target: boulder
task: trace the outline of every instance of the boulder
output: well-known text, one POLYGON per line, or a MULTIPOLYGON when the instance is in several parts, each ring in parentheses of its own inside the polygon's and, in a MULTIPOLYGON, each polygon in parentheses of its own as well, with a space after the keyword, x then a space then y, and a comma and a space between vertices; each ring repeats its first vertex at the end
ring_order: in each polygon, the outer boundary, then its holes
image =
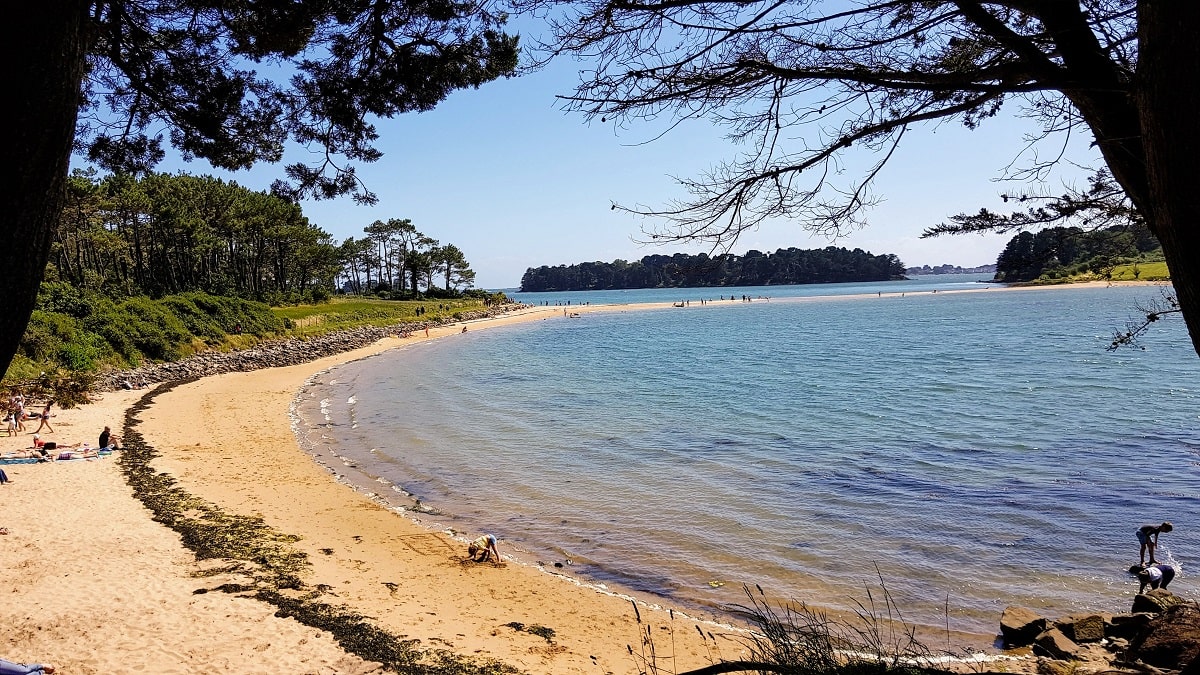
POLYGON ((1180 603, 1172 606, 1152 620, 1144 633, 1131 642, 1127 657, 1131 661, 1140 661, 1145 664, 1159 668, 1178 669, 1182 666, 1192 664, 1200 659, 1200 605, 1193 603, 1180 603))
POLYGON ((1049 626, 1049 621, 1039 614, 1030 609, 1019 606, 1009 606, 1004 611, 1001 618, 1001 632, 1006 647, 1019 647, 1031 644, 1037 636, 1044 632, 1049 626))
POLYGON ((1139 594, 1134 598, 1132 609, 1132 613, 1145 612, 1159 614, 1180 603, 1180 599, 1169 591, 1164 589, 1153 589, 1145 593, 1139 594))
POLYGON ((1145 630, 1155 615, 1151 613, 1138 613, 1123 615, 1113 615, 1106 624, 1105 631, 1106 638, 1114 639, 1133 640, 1145 630))
POLYGON ((1055 622, 1055 626, 1076 643, 1098 642, 1105 637, 1105 618, 1099 614, 1078 614, 1064 617, 1055 622))
POLYGON ((1059 660, 1080 660, 1081 654, 1081 648, 1057 628, 1050 628, 1036 637, 1033 644, 1033 653, 1059 660))
POLYGON ((1076 675, 1077 665, 1073 663, 1051 659, 1043 658, 1039 658, 1037 664, 1036 675, 1076 675))

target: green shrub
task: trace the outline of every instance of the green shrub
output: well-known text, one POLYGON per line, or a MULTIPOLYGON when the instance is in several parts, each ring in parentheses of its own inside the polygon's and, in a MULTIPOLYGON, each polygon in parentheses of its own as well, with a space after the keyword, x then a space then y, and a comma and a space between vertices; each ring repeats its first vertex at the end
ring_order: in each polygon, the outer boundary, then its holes
POLYGON ((191 336, 185 324, 162 304, 144 297, 130 299, 117 306, 117 325, 122 327, 127 333, 138 351, 149 359, 165 361, 179 359, 183 354, 181 346, 190 342, 191 336))
POLYGON ((64 282, 43 283, 39 290, 37 302, 38 309, 54 313, 61 314, 80 319, 84 319, 94 313, 97 301, 102 300, 101 296, 89 293, 82 289, 78 289, 64 282))
POLYGON ((79 323, 76 319, 65 314, 48 312, 40 309, 33 312, 19 347, 21 353, 34 361, 50 361, 66 341, 70 341, 78 329, 79 323))
POLYGON ((61 345, 56 356, 57 363, 72 371, 94 371, 97 367, 101 352, 94 345, 78 342, 72 342, 61 345))

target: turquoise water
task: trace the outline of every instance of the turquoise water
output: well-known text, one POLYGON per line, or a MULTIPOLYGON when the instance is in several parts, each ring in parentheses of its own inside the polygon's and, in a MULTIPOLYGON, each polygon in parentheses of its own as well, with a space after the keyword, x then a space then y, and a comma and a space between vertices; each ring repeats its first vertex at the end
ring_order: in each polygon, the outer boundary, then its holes
MULTIPOLYGON (((1184 568, 1173 589, 1186 594, 1198 589, 1189 564, 1200 554, 1200 364, 1179 321, 1162 322, 1144 342, 1146 351, 1104 351, 1114 329, 1159 291, 1145 287, 920 293, 886 286, 830 288, 859 297, 786 297, 773 288, 771 301, 714 303, 648 311, 626 309, 473 332, 412 346, 336 368, 305 389, 298 404, 302 440, 320 455, 335 452, 357 466, 337 468, 349 479, 406 504, 403 494, 379 488, 390 483, 442 513, 428 522, 469 532, 490 531, 501 538, 501 551, 548 563, 571 560, 570 573, 661 595, 671 602, 720 608, 743 602, 742 584, 758 584, 771 595, 835 609, 850 609, 884 584, 911 622, 984 636, 995 634, 1003 607, 1023 603, 1053 615, 1082 610, 1127 611, 1137 584, 1124 570, 1137 559, 1136 527, 1172 519, 1177 529, 1163 538, 1164 554, 1184 568)), ((944 292, 969 280, 929 280, 944 292)))

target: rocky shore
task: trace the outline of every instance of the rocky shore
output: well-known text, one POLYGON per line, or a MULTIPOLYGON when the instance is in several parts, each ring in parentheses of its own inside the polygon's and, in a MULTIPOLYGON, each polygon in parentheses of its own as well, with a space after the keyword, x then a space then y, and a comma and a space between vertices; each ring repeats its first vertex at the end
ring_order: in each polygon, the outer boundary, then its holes
POLYGON ((267 368, 295 365, 338 354, 369 345, 383 338, 422 330, 426 325, 433 327, 495 317, 525 308, 523 304, 509 303, 474 311, 461 313, 457 319, 445 317, 381 327, 367 326, 335 331, 310 338, 291 338, 265 341, 252 348, 228 352, 206 351, 178 361, 148 364, 132 369, 107 372, 96 379, 94 389, 99 392, 142 387, 185 379, 234 372, 246 372, 267 368))
POLYGON ((1012 649, 1029 649, 1037 658, 1036 672, 1040 675, 1081 675, 1087 673, 1135 673, 1200 675, 1200 603, 1184 600, 1164 589, 1155 589, 1136 595, 1129 614, 1078 614, 1051 620, 1026 607, 1009 606, 1001 617, 1001 633, 1006 647, 1012 649))

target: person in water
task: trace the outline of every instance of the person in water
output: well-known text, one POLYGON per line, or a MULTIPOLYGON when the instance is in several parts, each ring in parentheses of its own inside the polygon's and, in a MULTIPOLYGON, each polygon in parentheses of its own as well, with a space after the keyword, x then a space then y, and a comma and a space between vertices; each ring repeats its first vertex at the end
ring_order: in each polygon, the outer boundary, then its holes
POLYGON ((490 534, 486 534, 471 542, 468 547, 468 556, 473 560, 477 562, 485 562, 490 559, 497 563, 501 562, 496 546, 497 540, 495 536, 490 534))
POLYGON ((1174 529, 1170 522, 1164 522, 1159 526, 1149 525, 1145 525, 1141 527, 1135 532, 1140 545, 1140 556, 1139 565, 1146 566, 1146 562, 1147 552, 1149 555, 1149 565, 1155 565, 1157 562, 1155 556, 1155 551, 1157 547, 1159 534, 1165 532, 1170 532, 1174 529))
POLYGON ((1161 588, 1165 590, 1176 574, 1176 570, 1173 566, 1165 564, 1155 564, 1145 568, 1137 574, 1140 583, 1139 594, 1144 593, 1147 586, 1153 589, 1161 588))

